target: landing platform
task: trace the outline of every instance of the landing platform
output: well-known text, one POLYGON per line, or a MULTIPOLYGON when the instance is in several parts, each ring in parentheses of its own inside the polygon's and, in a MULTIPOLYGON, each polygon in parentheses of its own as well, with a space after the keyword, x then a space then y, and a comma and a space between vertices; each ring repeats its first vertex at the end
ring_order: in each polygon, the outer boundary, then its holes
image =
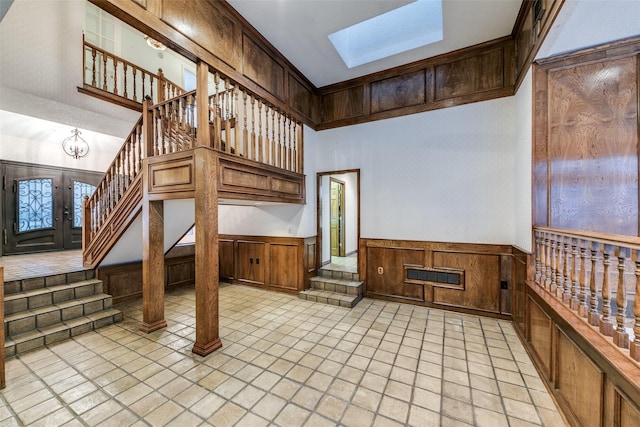
POLYGON ((85 270, 82 263, 82 250, 69 250, 67 251, 62 251, 17 255, 0 256, 0 266, 4 266, 4 282, 36 277, 48 276, 58 274, 85 270))

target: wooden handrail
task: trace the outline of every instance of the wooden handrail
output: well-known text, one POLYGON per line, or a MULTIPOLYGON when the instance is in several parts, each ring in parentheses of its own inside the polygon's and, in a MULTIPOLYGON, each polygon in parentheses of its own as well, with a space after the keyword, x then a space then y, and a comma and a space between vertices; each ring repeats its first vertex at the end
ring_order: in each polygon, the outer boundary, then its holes
POLYGON ((84 84, 134 102, 141 103, 145 96, 150 96, 154 102, 160 102, 166 99, 178 96, 185 92, 181 87, 164 76, 162 69, 159 69, 157 74, 147 70, 129 61, 86 41, 83 34, 84 53, 83 58, 83 78, 84 84), (109 75, 113 80, 111 82, 109 75))
POLYGON ((640 362, 640 238, 636 237, 548 227, 534 226, 535 282, 582 318, 604 337, 610 337, 611 343, 634 360, 640 362), (627 316, 628 308, 633 308, 633 316, 627 316))

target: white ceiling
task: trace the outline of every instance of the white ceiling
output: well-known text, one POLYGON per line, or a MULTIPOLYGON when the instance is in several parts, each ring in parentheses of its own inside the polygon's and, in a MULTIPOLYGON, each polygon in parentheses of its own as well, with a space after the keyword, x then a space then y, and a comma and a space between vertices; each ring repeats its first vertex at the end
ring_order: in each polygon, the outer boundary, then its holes
POLYGON ((328 34, 412 2, 405 0, 227 0, 231 5, 268 40, 300 71, 317 87, 347 80, 441 54, 501 37, 510 35, 521 4, 521 0, 443 0, 443 41, 350 69, 343 62, 328 39, 328 34))
MULTIPOLYGON (((59 136, 76 127, 99 141, 100 135, 106 135, 104 148, 117 136, 121 142, 138 118, 139 114, 78 93, 76 87, 82 84, 81 63, 82 59, 81 36, 84 24, 84 0, 15 0, 0 23, 0 136, 20 134, 27 140, 41 141, 51 134, 51 143, 60 144, 59 136), (2 110, 23 115, 23 120, 18 121, 6 114, 2 110), (62 124, 59 132, 50 131, 51 122, 62 124), (29 118, 45 119, 49 131, 41 129, 43 122, 29 118)), ((232 5, 305 75, 318 87, 422 59, 510 34, 521 0, 444 0, 445 41, 348 70, 327 39, 328 34, 355 23, 408 3, 408 0, 228 0, 232 5)), ((565 0, 565 5, 538 57, 543 57, 570 50, 640 34, 640 0, 565 0)), ((119 142, 112 148, 116 152, 119 142)))

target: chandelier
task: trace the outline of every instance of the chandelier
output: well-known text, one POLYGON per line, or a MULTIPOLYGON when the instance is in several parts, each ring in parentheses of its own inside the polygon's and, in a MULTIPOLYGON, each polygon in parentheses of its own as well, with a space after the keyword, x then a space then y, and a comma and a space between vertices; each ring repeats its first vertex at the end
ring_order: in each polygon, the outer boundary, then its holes
POLYGON ((84 157, 88 154, 89 150, 89 146, 87 142, 80 136, 81 132, 77 128, 71 131, 72 135, 68 137, 63 140, 62 145, 64 152, 75 159, 78 159, 84 157))

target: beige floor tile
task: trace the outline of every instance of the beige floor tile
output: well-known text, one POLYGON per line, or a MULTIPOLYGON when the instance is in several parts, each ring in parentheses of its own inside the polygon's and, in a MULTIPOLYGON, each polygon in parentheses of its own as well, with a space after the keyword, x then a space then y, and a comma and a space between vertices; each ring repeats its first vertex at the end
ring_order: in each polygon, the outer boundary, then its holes
POLYGON ((405 402, 399 400, 388 396, 383 396, 378 411, 378 413, 384 416, 397 421, 403 424, 405 423, 408 415, 409 409, 409 404, 405 402))
POLYGON ((519 401, 507 398, 504 398, 503 400, 506 412, 509 417, 513 417, 529 422, 539 424, 540 420, 534 405, 519 401))
POLYGON ((300 426, 304 424, 304 423, 311 413, 311 412, 296 405, 289 403, 282 410, 276 418, 275 423, 279 425, 284 427, 289 426, 300 426))
POLYGON ((443 425, 444 423, 444 417, 448 417, 469 424, 473 424, 473 415, 472 406, 467 403, 454 399, 446 397, 442 397, 442 405, 443 425))
POLYGON ((215 426, 224 427, 228 427, 232 426, 248 412, 232 402, 228 402, 223 406, 208 419, 208 422, 215 426))
POLYGON ((439 407, 437 411, 432 411, 416 406, 411 406, 408 421, 408 425, 415 427, 439 426, 440 421, 439 407))

